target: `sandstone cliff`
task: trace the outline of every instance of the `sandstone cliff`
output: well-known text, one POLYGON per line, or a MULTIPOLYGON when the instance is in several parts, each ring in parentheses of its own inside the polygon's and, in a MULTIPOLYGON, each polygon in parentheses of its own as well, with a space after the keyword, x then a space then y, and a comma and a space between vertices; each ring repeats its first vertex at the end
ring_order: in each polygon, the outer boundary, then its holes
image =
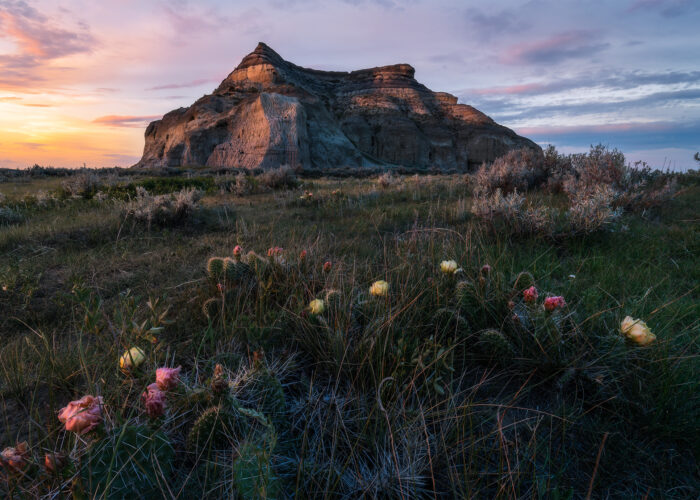
POLYGON ((328 72, 299 67, 285 60, 265 44, 260 43, 219 86, 212 94, 202 97, 189 107, 172 111, 146 127, 144 155, 136 167, 161 167, 191 165, 205 165, 214 167, 268 168, 286 164, 315 168, 386 166, 464 168, 492 161, 512 148, 527 147, 540 150, 536 144, 495 123, 492 119, 469 105, 457 104, 457 98, 447 93, 433 92, 415 80, 413 66, 403 64, 346 72, 328 72))

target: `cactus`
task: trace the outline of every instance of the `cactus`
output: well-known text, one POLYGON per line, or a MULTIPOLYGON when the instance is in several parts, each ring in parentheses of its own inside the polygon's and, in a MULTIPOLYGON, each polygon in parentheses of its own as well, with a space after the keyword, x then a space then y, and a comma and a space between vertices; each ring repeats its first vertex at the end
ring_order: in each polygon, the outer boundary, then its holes
POLYGON ((223 405, 218 405, 210 407, 201 413, 192 426, 188 434, 186 442, 188 450, 195 453, 199 453, 209 445, 213 447, 220 446, 225 443, 227 435, 231 435, 233 432, 234 414, 221 406, 223 405))
POLYGON ((202 307, 203 314, 209 319, 213 319, 218 316, 221 312, 222 302, 220 298, 208 298, 204 303, 202 307))
POLYGON ((220 281, 224 275, 225 265, 225 259, 218 257, 213 257, 208 260, 207 265, 207 272, 210 278, 215 281, 220 281))
POLYGON ((124 498, 151 498, 160 496, 159 477, 169 477, 173 469, 174 451, 166 435, 161 432, 154 432, 145 426, 122 426, 113 428, 103 439, 92 442, 82 459, 80 474, 82 481, 80 488, 88 491, 90 498, 119 499, 124 498))
POLYGON ((490 329, 482 332, 479 337, 479 345, 483 353, 497 359, 509 358, 513 353, 513 347, 506 337, 498 330, 490 329))
POLYGON ((280 481, 272 469, 270 462, 270 454, 258 445, 251 443, 247 443, 239 450, 240 454, 233 466, 234 480, 237 489, 242 498, 250 499, 265 498, 278 498, 281 493, 281 486, 280 481))
POLYGON ((520 291, 535 285, 535 280, 533 275, 526 271, 524 271, 519 273, 514 281, 513 286, 514 290, 520 291))
POLYGON ((238 262, 230 257, 225 259, 224 275, 227 283, 235 285, 242 285, 248 282, 253 276, 253 272, 249 264, 241 261, 238 262))

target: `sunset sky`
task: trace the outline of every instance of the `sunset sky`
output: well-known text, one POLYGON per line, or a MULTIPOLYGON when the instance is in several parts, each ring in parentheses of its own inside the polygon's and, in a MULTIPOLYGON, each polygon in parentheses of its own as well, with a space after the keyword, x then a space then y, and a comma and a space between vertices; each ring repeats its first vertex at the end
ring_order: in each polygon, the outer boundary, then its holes
POLYGON ((657 167, 686 168, 696 165, 691 156, 700 149, 700 0, 652 0, 590 1, 554 0, 471 2, 460 0, 243 0, 215 1, 84 0, 30 1, 0 0, 0 167, 26 167, 35 163, 57 166, 128 166, 140 159, 146 123, 211 91, 262 40, 288 60, 303 66, 337 71, 405 62, 416 67, 416 78, 433 90, 450 92, 504 124, 544 145, 551 142, 564 152, 585 151, 590 144, 601 142, 621 149, 631 161, 642 159, 657 167))

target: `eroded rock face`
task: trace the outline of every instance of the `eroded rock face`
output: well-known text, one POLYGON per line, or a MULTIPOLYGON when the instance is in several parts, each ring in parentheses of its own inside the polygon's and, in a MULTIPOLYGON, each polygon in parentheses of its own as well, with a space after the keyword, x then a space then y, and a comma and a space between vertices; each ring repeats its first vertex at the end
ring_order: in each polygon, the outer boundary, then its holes
POLYGON ((283 59, 265 44, 260 43, 219 86, 211 95, 204 96, 188 108, 181 108, 170 112, 147 127, 143 157, 136 166, 156 168, 189 165, 205 165, 213 167, 269 168, 287 164, 307 168, 362 167, 398 165, 408 167, 466 168, 492 161, 512 149, 523 147, 541 150, 536 144, 495 123, 492 119, 469 105, 457 104, 457 98, 447 93, 433 92, 415 80, 413 67, 403 64, 346 72, 327 72, 299 67, 283 59))

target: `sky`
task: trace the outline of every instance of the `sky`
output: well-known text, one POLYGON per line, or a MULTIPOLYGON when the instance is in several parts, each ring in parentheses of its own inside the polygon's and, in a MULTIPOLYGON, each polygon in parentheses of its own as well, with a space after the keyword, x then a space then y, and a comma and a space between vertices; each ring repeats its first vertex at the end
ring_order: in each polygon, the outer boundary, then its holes
POLYGON ((416 79, 435 91, 446 91, 542 145, 553 144, 564 153, 586 151, 590 145, 601 143, 623 150, 630 163, 641 159, 658 168, 698 168, 692 154, 700 150, 700 0, 534 0, 528 1, 402 0, 55 0, 0 0, 0 167, 17 168, 35 164, 71 167, 129 166, 138 161, 143 150, 145 125, 173 109, 186 106, 213 89, 262 40, 286 59, 305 67, 332 70, 351 70, 404 62, 416 67, 416 79))

